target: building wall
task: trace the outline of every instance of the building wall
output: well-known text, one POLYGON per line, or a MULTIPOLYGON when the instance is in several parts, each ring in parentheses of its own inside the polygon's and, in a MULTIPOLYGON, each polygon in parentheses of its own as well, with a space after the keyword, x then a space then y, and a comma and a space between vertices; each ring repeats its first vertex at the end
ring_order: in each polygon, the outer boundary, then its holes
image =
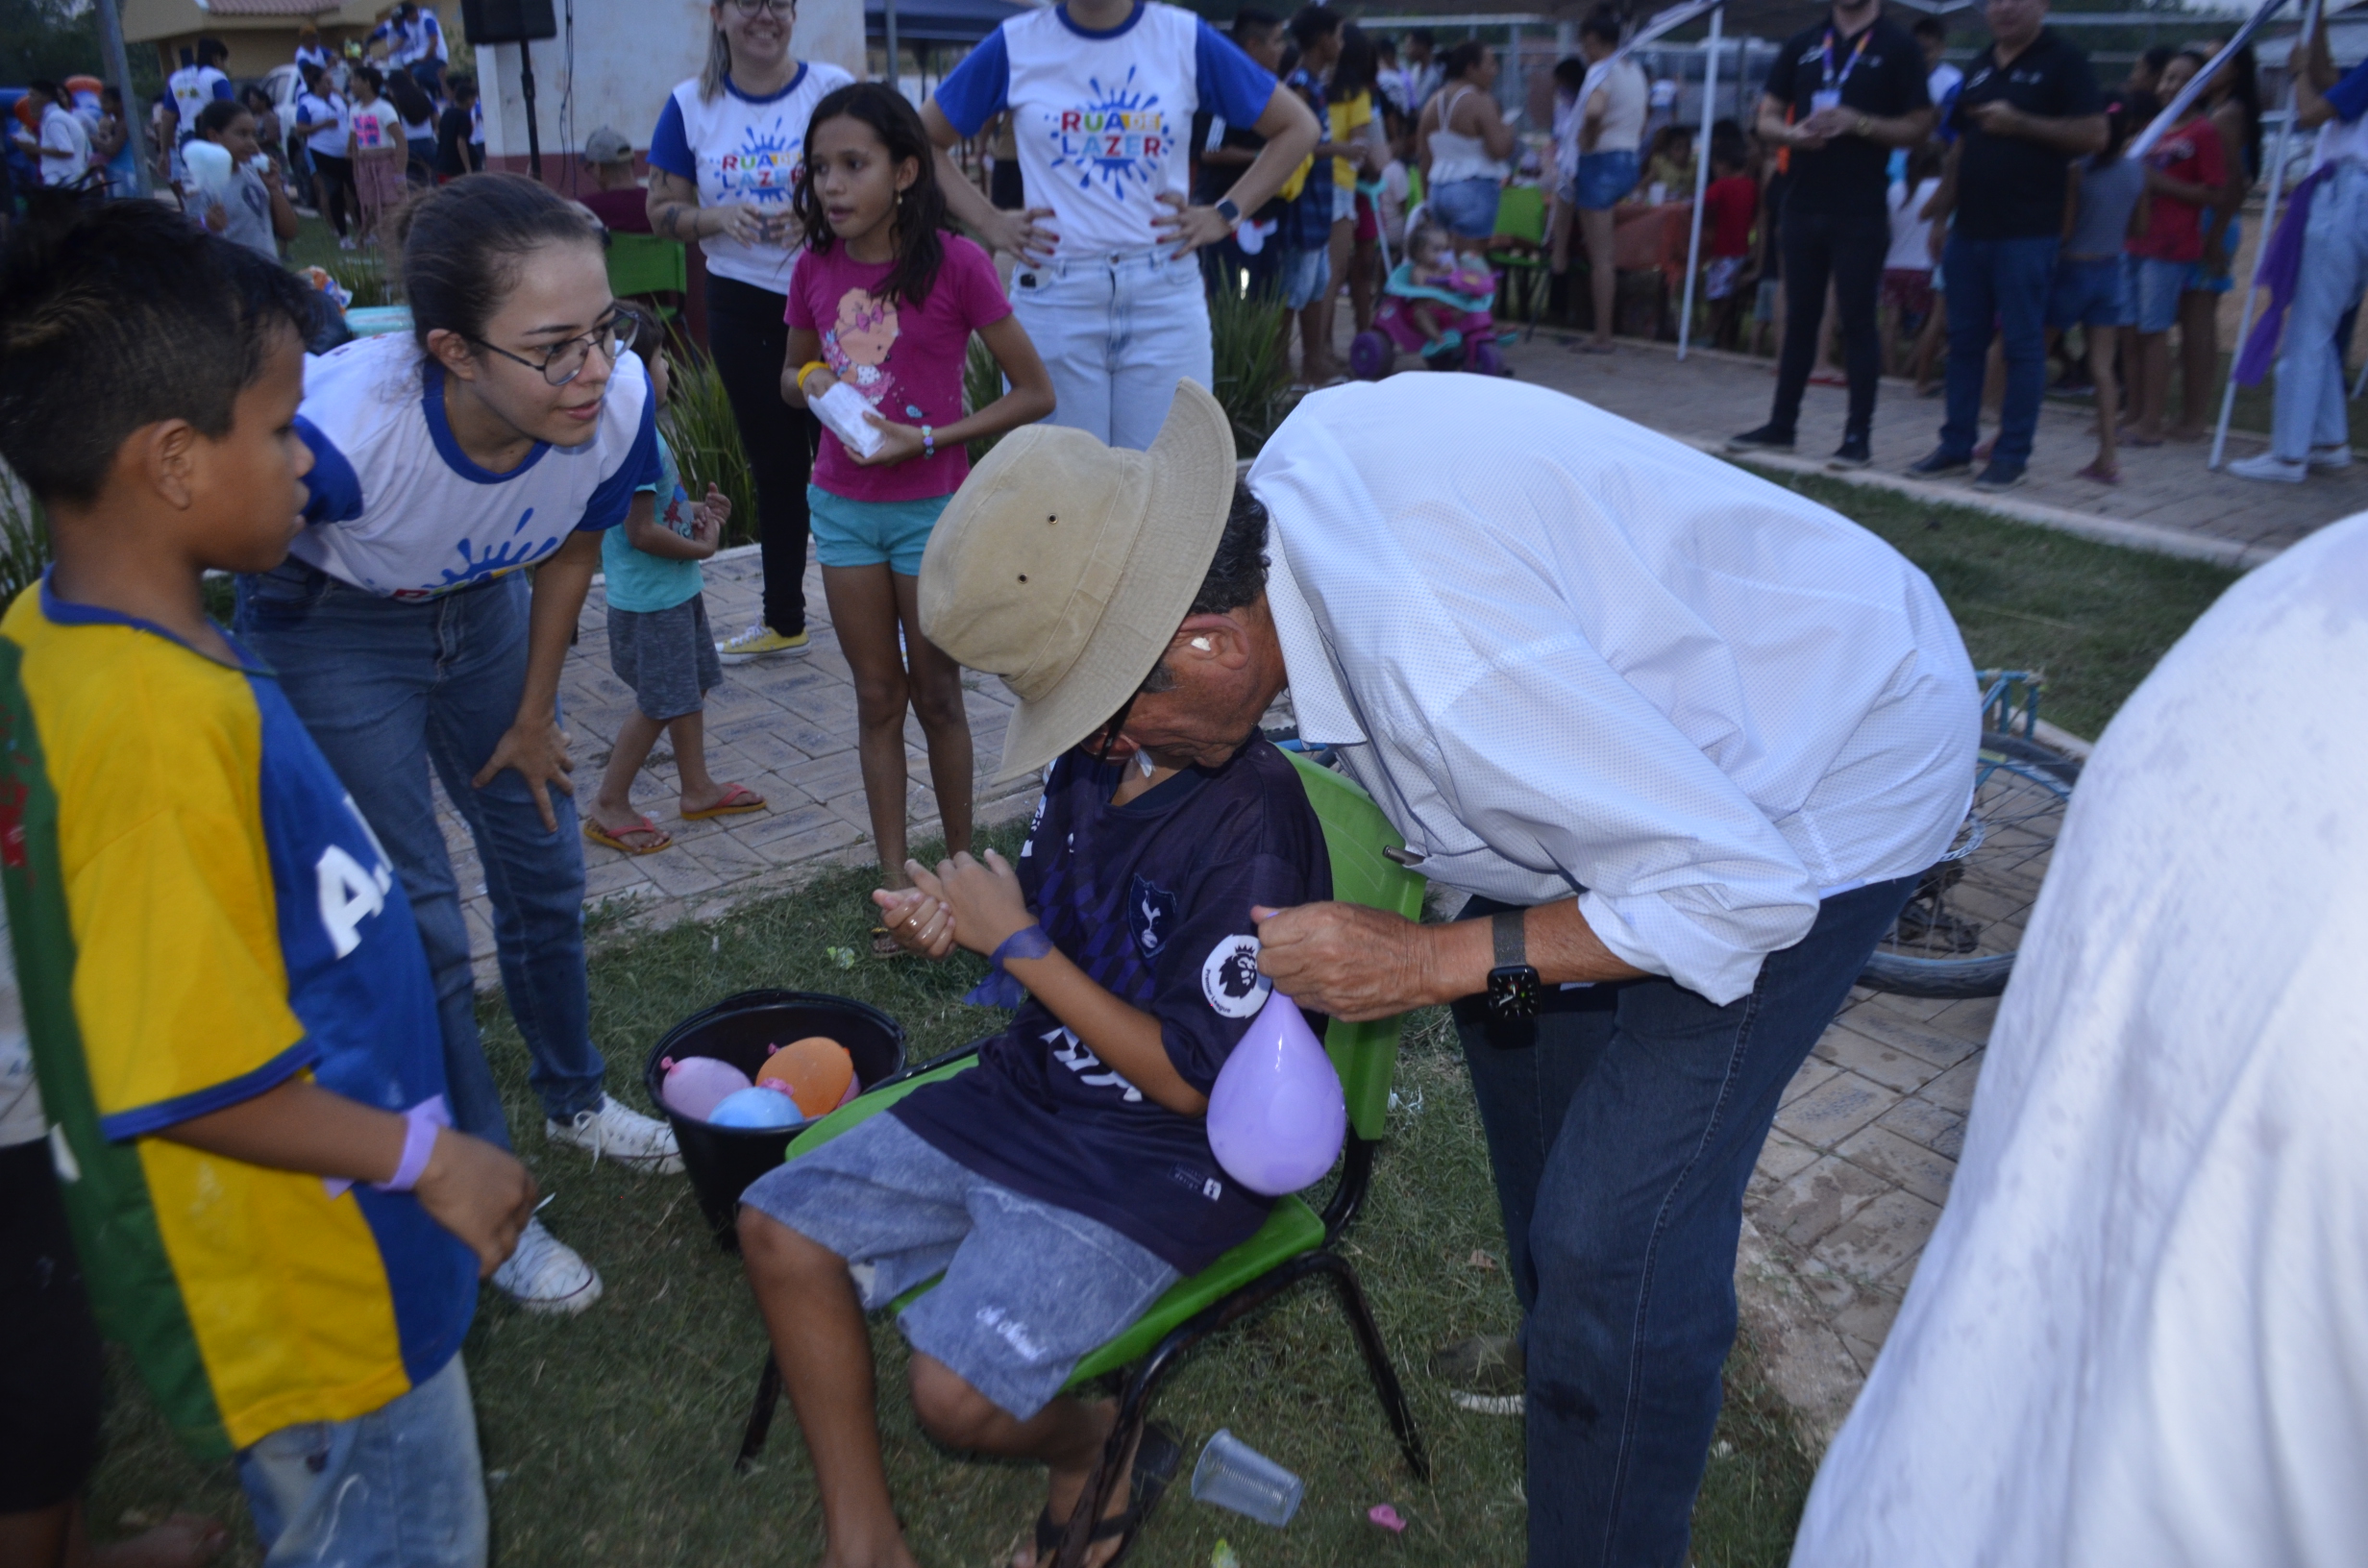
MULTIPOLYGON (((704 0, 574 0, 573 81, 565 33, 569 0, 556 0, 563 37, 529 45, 533 68, 545 180, 564 190, 584 140, 603 124, 615 128, 645 152, 664 101, 676 85, 701 71, 711 23, 704 0)), ((518 45, 477 45, 476 53, 485 97, 487 166, 526 169, 529 146, 518 45)), ((859 76, 865 70, 861 0, 802 0, 792 45, 801 58, 832 61, 859 76)))

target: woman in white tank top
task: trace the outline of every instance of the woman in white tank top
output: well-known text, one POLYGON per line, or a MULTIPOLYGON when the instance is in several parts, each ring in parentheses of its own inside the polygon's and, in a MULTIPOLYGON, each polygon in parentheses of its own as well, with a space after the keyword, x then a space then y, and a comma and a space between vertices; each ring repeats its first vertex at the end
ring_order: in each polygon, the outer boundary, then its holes
POLYGON ((1458 242, 1459 249, 1472 249, 1494 233, 1496 208, 1516 140, 1490 93, 1498 68, 1493 51, 1472 39, 1449 49, 1444 61, 1448 79, 1422 112, 1417 151, 1425 174, 1425 208, 1458 242))

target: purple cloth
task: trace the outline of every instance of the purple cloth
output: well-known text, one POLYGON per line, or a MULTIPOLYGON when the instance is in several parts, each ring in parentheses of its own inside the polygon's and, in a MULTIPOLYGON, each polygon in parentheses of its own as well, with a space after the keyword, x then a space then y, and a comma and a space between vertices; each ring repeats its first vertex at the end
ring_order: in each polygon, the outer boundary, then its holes
POLYGON ((2255 285, 2267 285, 2271 291, 2270 305, 2244 342, 2232 372, 2238 385, 2259 384, 2274 363, 2282 326, 2298 285, 2306 229, 2315 190, 2329 172, 2324 168, 2315 171, 2298 185, 2260 259, 2255 285))

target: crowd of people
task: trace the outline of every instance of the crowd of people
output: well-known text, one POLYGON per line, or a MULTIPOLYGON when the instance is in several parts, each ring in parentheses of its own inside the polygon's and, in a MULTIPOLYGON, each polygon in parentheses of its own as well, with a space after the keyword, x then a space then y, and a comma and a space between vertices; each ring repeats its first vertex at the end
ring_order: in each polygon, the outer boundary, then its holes
MULTIPOLYGON (((167 95, 175 211, 64 178, 12 237, 0 280, 0 453, 46 509, 56 565, 0 622, 8 894, 30 1051, 0 1051, 0 1253, 44 1353, 1 1363, 0 1544, 79 1564, 99 1404, 94 1303, 193 1449, 234 1458, 270 1562, 477 1568, 487 1554, 485 1492, 460 1347, 483 1279, 526 1311, 580 1313, 603 1294, 598 1269, 544 1224, 481 1041, 461 889, 437 817, 437 785, 471 835, 546 1142, 654 1175, 682 1168, 672 1129, 612 1098, 589 1021, 584 849, 646 856, 674 843, 632 792, 661 734, 673 742, 679 821, 767 811, 754 789, 707 771, 703 712, 726 669, 810 648, 802 583, 810 550, 854 684, 884 962, 980 954, 1014 1018, 963 1072, 751 1187, 739 1224, 748 1275, 808 1444, 832 1560, 909 1562, 881 1460, 865 1311, 945 1274, 902 1317, 920 1422, 947 1445, 1045 1464, 1048 1496, 1019 1568, 1048 1563, 1121 1414, 1062 1390, 1077 1360, 1267 1219, 1209 1148, 1208 1094, 1268 991, 1345 1019, 1451 1004, 1484 1125, 1523 1320, 1532 1562, 1681 1561, 1718 1409, 1743 1190, 1785 1088, 1965 811, 1979 710, 1970 661, 1934 585, 1888 547, 1819 505, 1574 400, 1489 377, 1408 377, 1308 397, 1237 479, 1233 424, 1213 397, 1212 293, 1272 293, 1313 389, 1330 381, 1341 296, 1360 327, 1395 311, 1425 355, 1463 331, 1519 152, 1483 44, 1375 39, 1323 5, 1212 25, 1160 0, 1075 0, 1004 20, 923 104, 795 52, 796 0, 718 0, 702 67, 657 107, 641 185, 631 138, 595 132, 586 200, 466 162, 473 99, 429 12, 399 7, 364 60, 309 59, 293 120, 238 98, 204 42, 167 95), (666 326, 609 288, 608 231, 638 228, 701 249, 710 353, 751 461, 765 590, 758 623, 718 639, 703 593, 731 502, 691 491, 657 420, 671 384, 666 326), (1435 881, 1471 895, 1457 921, 1422 925, 1332 900, 1321 826, 1258 720, 1288 687, 1306 740, 1335 748, 1435 881), (395 256, 410 328, 307 357, 319 305, 276 249, 293 230, 292 159, 395 256), (1046 782, 1026 849, 974 858, 965 669, 1000 675, 1018 698, 999 772, 1046 782), (595 573, 605 573, 607 658, 634 700, 597 786, 578 796, 557 689, 595 573), (908 859, 906 713, 923 730, 948 858, 908 859), (951 158, 968 138, 1010 149, 983 189, 951 158), (235 578, 233 625, 207 617, 206 573, 235 578), (967 408, 974 340, 1000 391, 967 408), (1123 79, 1162 110, 1105 104, 1123 79)), ((1723 122, 1698 150, 1597 12, 1558 77, 1545 244, 1554 309, 1589 258, 1591 345, 1610 348, 1618 209, 1707 193, 1706 296, 1716 333, 1781 323, 1772 416, 1735 446, 1786 451, 1834 319, 1851 402, 1839 465, 1864 465, 1880 377, 1946 340, 1946 424, 1917 473, 2011 486, 2028 462, 2052 334, 2076 334, 2099 392, 2101 481, 2123 442, 2166 438, 2167 335, 2234 254, 2232 183, 2259 114, 2235 70, 2140 163, 2121 148, 2207 58, 2177 51, 2107 96, 2035 0, 1987 0, 1992 42, 1961 71, 1867 0, 1844 0, 1781 49, 1749 130, 1723 122)), ((2294 245, 2333 282, 2295 282, 2279 394, 2322 464, 2331 359, 2310 341, 2368 267, 2368 195, 2347 155, 2368 69, 2338 78, 2318 46, 2303 102, 2330 135, 2294 245)), ((1089 1531, 1100 1561, 1131 1540, 1179 1456, 1152 1426, 1089 1531)), ((102 144, 48 83, 34 151, 61 167, 102 144)), ((152 1562, 202 1561, 219 1530, 181 1520, 146 1543, 152 1562)))

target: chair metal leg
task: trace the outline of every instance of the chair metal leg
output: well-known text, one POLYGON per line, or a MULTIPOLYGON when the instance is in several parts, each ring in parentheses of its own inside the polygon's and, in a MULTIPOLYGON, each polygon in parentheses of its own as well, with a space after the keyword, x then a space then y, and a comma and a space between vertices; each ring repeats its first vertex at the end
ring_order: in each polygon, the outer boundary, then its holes
POLYGON ((781 1376, 777 1362, 769 1351, 763 1367, 738 1456, 734 1462, 735 1473, 746 1475, 766 1443, 781 1391, 781 1376))
POLYGON ((1431 1474, 1426 1452, 1402 1388, 1352 1267, 1344 1259, 1327 1251, 1311 1255, 1330 1276, 1362 1352, 1375 1390, 1412 1472, 1426 1482, 1431 1474))

